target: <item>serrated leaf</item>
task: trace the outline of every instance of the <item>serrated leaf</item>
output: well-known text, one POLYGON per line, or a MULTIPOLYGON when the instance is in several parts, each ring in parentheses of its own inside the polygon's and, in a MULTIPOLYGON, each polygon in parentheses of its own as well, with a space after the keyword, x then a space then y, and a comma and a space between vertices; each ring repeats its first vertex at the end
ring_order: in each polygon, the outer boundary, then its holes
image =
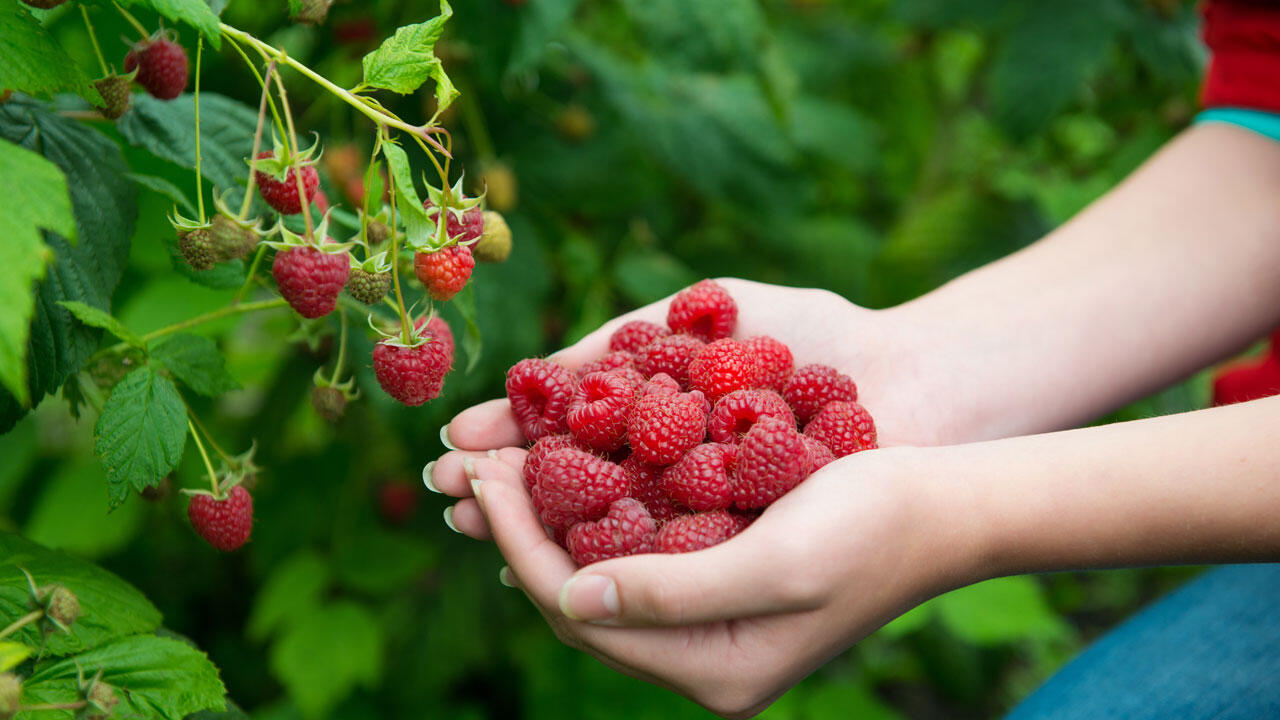
POLYGON ((467 356, 466 373, 470 373, 475 367, 481 358, 482 344, 482 335, 478 325, 473 281, 465 286, 453 299, 452 303, 464 320, 466 328, 460 344, 467 356))
POLYGON ((951 632, 964 639, 979 645, 1005 643, 1028 637, 1060 637, 1067 629, 1062 620, 1048 605, 1041 587, 1033 578, 1026 576, 1012 576, 988 581, 950 592, 932 601, 943 623, 951 632))
MULTIPOLYGON (((201 92, 201 171, 203 176, 223 190, 247 182, 248 166, 245 161, 251 152, 257 121, 256 110, 236 100, 211 92, 201 92)), ((135 94, 131 111, 117 121, 117 128, 129 143, 144 148, 159 157, 189 169, 195 169, 194 103, 192 94, 184 94, 172 100, 163 101, 144 94, 135 94)))
POLYGON ((285 687, 305 717, 323 717, 358 685, 372 686, 380 675, 384 638, 382 630, 373 616, 365 607, 349 601, 340 601, 333 604, 302 613, 272 647, 270 653, 270 666, 273 673, 285 687))
POLYGON ((30 573, 39 586, 56 581, 75 593, 83 612, 67 633, 53 633, 43 639, 37 626, 27 626, 10 638, 39 648, 43 642, 46 654, 62 656, 86 650, 123 636, 154 631, 160 625, 160 612, 135 588, 117 576, 84 560, 50 550, 13 533, 0 533, 0 618, 17 618, 28 611, 30 590, 23 569, 30 573))
MULTIPOLYGON (((225 690, 217 669, 203 652, 180 640, 150 635, 135 635, 117 640, 74 657, 42 665, 25 681, 23 691, 24 703, 73 703, 79 698, 78 677, 91 676, 102 669, 102 680, 117 688, 118 703, 112 717, 163 718, 167 720, 181 720, 190 714, 203 710, 225 708, 225 690)), ((34 720, 40 713, 27 713, 34 720)))
POLYGON ((0 642, 0 672, 7 672, 21 663, 33 654, 33 649, 21 643, 10 641, 0 642))
POLYGON ((264 582, 254 602, 247 625, 247 634, 250 639, 262 641, 278 630, 288 626, 291 621, 318 607, 330 578, 329 567, 322 557, 311 551, 303 551, 276 566, 264 582))
POLYGON ((130 6, 141 6, 146 7, 171 20, 187 24, 201 32, 214 48, 221 48, 221 35, 219 18, 205 0, 123 0, 123 4, 130 6))
POLYGON ((184 450, 187 433, 186 408, 172 381, 160 375, 152 367, 143 367, 129 373, 114 387, 103 408, 95 428, 95 451, 106 470, 110 502, 113 507, 122 503, 132 489, 138 491, 158 484, 178 463, 184 450))
MULTIPOLYGON (((79 369, 97 347, 101 331, 79 324, 58 300, 76 300, 105 310, 124 266, 137 215, 137 188, 124 177, 128 170, 118 146, 90 126, 58 115, 30 99, 16 98, 0 106, 0 137, 44 156, 66 175, 79 242, 74 246, 57 233, 45 231, 45 239, 55 258, 38 288, 27 347, 28 386, 32 402, 60 387, 68 376, 79 369)), ((9 391, 0 389, 0 433, 8 430, 25 411, 9 391)))
POLYGON ((380 47, 365 56, 362 61, 364 76, 362 86, 389 90, 402 94, 411 94, 430 78, 436 80, 437 111, 444 110, 459 94, 445 73, 442 63, 434 54, 434 48, 442 33, 446 23, 452 15, 452 10, 447 0, 440 0, 441 14, 425 22, 399 28, 392 37, 384 41, 380 47))
POLYGON ((104 329, 116 337, 132 346, 140 348, 144 346, 143 340, 108 313, 95 307, 76 301, 59 301, 58 304, 65 308, 82 323, 89 326, 104 329))
POLYGON ((183 257, 178 247, 176 236, 168 235, 161 239, 169 254, 173 269, 180 275, 202 286, 217 290, 227 290, 241 287, 245 282, 247 274, 246 262, 238 258, 215 264, 211 269, 199 271, 191 267, 183 257))
POLYGON ((153 346, 150 352, 152 359, 159 362, 179 380, 196 392, 211 397, 238 389, 239 385, 226 369, 225 357, 211 338, 191 334, 177 334, 163 339, 153 346))
POLYGON ((406 242, 412 247, 435 248, 436 224, 429 218, 421 200, 415 189, 410 165, 406 154, 400 146, 390 141, 384 141, 381 146, 383 155, 387 160, 390 174, 398 201, 396 209, 398 221, 404 224, 406 232, 406 242))
POLYGON ((0 0, 0 88, 6 88, 36 96, 49 96, 66 91, 79 95, 91 104, 101 105, 103 100, 86 75, 48 31, 18 0, 0 0))
POLYGON ((6 309, 0 316, 0 386, 8 389, 22 405, 29 405, 31 400, 27 375, 27 344, 35 301, 33 291, 34 283, 44 276, 46 268, 41 230, 47 229, 75 238, 75 226, 65 177, 55 165, 39 155, 12 143, 0 141, 0 177, 18 180, 8 183, 6 192, 0 195, 0 236, 6 239, 0 246, 0 306, 6 309))

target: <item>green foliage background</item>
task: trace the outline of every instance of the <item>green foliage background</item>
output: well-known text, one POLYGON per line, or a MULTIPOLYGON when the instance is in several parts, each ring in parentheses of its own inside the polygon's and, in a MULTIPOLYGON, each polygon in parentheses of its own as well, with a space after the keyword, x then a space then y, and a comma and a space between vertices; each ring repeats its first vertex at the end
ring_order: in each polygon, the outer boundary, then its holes
MULTIPOLYGON (((830 289, 871 308, 896 304, 1036 239, 1110 188, 1191 119, 1202 58, 1192 4, 1168 0, 995 1, 895 0, 460 0, 437 53, 463 98, 445 117, 471 184, 499 164, 515 171, 520 202, 507 216, 517 240, 509 262, 478 267, 473 287, 485 348, 475 370, 450 376, 443 398, 421 409, 401 409, 380 392, 366 363, 355 370, 363 396, 335 428, 316 418, 308 402, 312 374, 329 352, 285 341, 297 322, 283 312, 214 323, 196 331, 218 342, 240 391, 190 402, 228 447, 260 446, 254 538, 241 553, 218 555, 190 532, 179 494, 151 503, 134 494, 109 515, 104 471, 92 455, 92 416, 76 421, 54 397, 0 439, 0 527, 101 564, 140 588, 171 628, 209 653, 235 701, 257 720, 340 718, 694 718, 706 714, 674 695, 620 676, 558 643, 522 595, 498 585, 495 549, 449 532, 439 518, 445 502, 425 493, 408 525, 393 527, 379 517, 376 491, 387 481, 418 485, 420 467, 442 453, 437 428, 468 404, 501 394, 503 369, 522 357, 550 352, 623 310, 660 298, 700 277, 726 275, 830 289)), ((1097 635, 1190 572, 1165 570, 1007 578, 952 593, 910 613, 818 671, 767 712, 767 718, 991 717, 1011 706, 1097 635)), ((130 329, 142 333, 226 304, 239 282, 194 284, 173 269, 166 211, 193 186, 190 127, 177 110, 140 97, 129 116, 97 128, 123 149, 97 152, 110 171, 147 177, 116 191, 118 223, 100 231, 123 275, 109 306, 130 329)), ((396 27, 435 15, 434 3, 340 2, 322 28, 291 25, 284 4, 231 1, 222 18, 280 46, 345 87, 360 81, 360 57, 396 27), (352 43, 341 38, 362 21, 374 23, 374 38, 352 43)), ((208 130, 229 139, 206 148, 205 176, 224 185, 242 169, 237 142, 251 126, 258 90, 242 64, 226 50, 206 53, 206 78, 208 130)), ((329 152, 348 141, 368 155, 370 127, 345 107, 291 76, 300 128, 320 133, 329 152)), ((1124 418, 1203 406, 1204 382, 1196 380, 1123 411, 1124 418)), ((84 67, 95 66, 83 26, 70 14, 50 17, 46 26, 84 67)), ((119 64, 128 27, 102 13, 98 29, 109 58, 119 64)), ((434 94, 386 99, 404 117, 430 117, 434 94)), ((198 456, 188 451, 171 484, 202 486, 198 456)), ((87 357, 98 341, 88 333, 60 358, 87 357)), ((354 357, 368 358, 369 341, 358 336, 354 357)), ((463 324, 451 306, 446 316, 460 335, 463 324)), ((181 27, 182 42, 193 48, 195 31, 181 27)), ((105 306, 92 286, 85 299, 105 306)))

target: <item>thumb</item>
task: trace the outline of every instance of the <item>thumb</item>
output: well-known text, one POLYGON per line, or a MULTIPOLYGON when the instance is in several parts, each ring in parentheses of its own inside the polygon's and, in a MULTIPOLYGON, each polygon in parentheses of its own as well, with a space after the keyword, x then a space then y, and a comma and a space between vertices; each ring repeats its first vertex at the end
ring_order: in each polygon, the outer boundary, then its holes
POLYGON ((633 626, 666 626, 703 624, 725 620, 813 609, 822 605, 824 590, 802 563, 788 562, 779 550, 765 541, 771 535, 752 529, 709 549, 683 554, 643 554, 596 563, 579 571, 561 586, 558 598, 560 610, 571 619, 610 625, 633 626))

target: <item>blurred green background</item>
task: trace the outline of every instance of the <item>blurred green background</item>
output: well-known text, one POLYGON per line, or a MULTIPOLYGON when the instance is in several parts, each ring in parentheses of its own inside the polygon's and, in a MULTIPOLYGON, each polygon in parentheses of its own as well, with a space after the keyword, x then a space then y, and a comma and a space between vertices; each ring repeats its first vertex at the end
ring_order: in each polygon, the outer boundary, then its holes
MULTIPOLYGON (((472 189, 485 180, 516 234, 509 262, 478 267, 474 281, 485 354, 474 372, 452 374, 443 397, 422 409, 401 409, 379 391, 367 364, 356 369, 363 396, 335 428, 316 418, 308 401, 312 374, 330 352, 286 340, 297 322, 283 312, 202 327, 219 340, 244 391, 193 405, 231 449, 259 442, 254 541, 239 553, 219 555, 190 532, 178 493, 150 501, 137 496, 108 516, 102 469, 91 453, 92 418, 76 422, 52 399, 0 440, 0 526, 96 560, 140 587, 164 612, 165 624, 210 652, 236 702, 258 720, 341 718, 696 718, 707 714, 672 694, 623 677, 559 643, 520 593, 499 586, 496 550, 450 532, 441 521, 444 500, 420 490, 419 469, 442 452, 437 428, 468 404, 501 394, 503 369, 522 357, 550 352, 621 311, 657 299, 701 277, 725 275, 830 289, 871 308, 896 304, 1034 240, 1110 188, 1191 119, 1203 57, 1193 6, 1177 0, 970 0, 526 0, 459 0, 439 53, 464 98, 444 116, 472 189), (378 500, 388 483, 411 487, 417 506, 402 524, 387 520, 378 500)), ((1100 633, 1191 574, 1192 570, 1148 570, 1007 578, 949 594, 903 617, 816 672, 764 715, 773 719, 997 717, 1100 633)), ((396 27, 435 15, 435 3, 339 2, 321 28, 292 25, 282 3, 231 0, 223 20, 259 35, 348 87, 360 79, 359 58, 396 27)), ((144 192, 130 263, 112 305, 131 328, 142 332, 224 305, 232 294, 196 285, 174 273, 166 249, 168 198, 144 192)), ((295 75, 286 74, 301 128, 322 137, 330 201, 343 204, 343 157, 368 157, 370 125, 295 75)), ((257 86, 237 57, 207 51, 203 88, 257 106, 257 86)), ((1118 417, 1137 417, 1204 406, 1207 392, 1202 377, 1124 410, 1118 417)), ((129 163, 190 189, 192 173, 128 147, 129 163)), ((82 26, 72 14, 50 24, 65 46, 93 65, 82 26)), ((123 57, 125 26, 105 14, 97 20, 108 57, 123 57)), ((430 89, 390 105, 407 119, 431 116, 430 89)), ((173 485, 200 486, 199 456, 189 451, 173 485)), ((354 357, 368 358, 369 340, 359 338, 354 357)))

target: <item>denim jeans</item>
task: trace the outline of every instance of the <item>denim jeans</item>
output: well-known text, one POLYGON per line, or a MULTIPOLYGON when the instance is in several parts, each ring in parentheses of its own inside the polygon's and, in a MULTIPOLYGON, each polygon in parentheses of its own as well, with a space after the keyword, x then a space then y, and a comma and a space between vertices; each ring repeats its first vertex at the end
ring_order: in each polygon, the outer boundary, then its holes
POLYGON ((1226 566, 1208 572, 1109 632, 1056 674, 1012 712, 1006 720, 1126 719, 1233 720, 1280 718, 1280 564, 1226 566))

